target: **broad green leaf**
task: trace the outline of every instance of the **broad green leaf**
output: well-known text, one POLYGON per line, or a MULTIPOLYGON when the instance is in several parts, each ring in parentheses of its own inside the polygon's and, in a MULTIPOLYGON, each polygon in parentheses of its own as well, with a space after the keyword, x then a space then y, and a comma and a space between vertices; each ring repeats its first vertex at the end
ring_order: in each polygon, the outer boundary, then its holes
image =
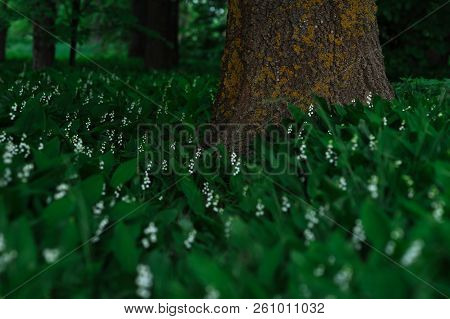
POLYGON ((39 105, 35 105, 35 103, 29 103, 22 112, 20 116, 15 124, 15 128, 20 132, 26 132, 30 134, 44 130, 46 125, 46 118, 45 113, 43 107, 39 105))
POLYGON ((374 202, 370 200, 366 200, 366 202, 362 205, 361 210, 361 218, 364 230, 370 243, 379 249, 384 249, 385 246, 389 238, 389 221, 384 212, 381 208, 377 206, 374 202))
POLYGON ((79 185, 83 199, 86 203, 86 204, 90 206, 96 203, 101 197, 101 196, 103 189, 104 181, 102 176, 100 175, 94 175, 82 181, 79 185))
POLYGON ((226 267, 223 267, 217 264, 213 258, 207 256, 202 254, 193 253, 188 256, 188 262, 191 270, 201 282, 205 285, 211 285, 218 290, 219 290, 224 298, 228 296, 232 295, 232 281, 230 277, 226 271, 226 267))
POLYGON ((72 214, 76 205, 73 199, 69 193, 66 196, 60 199, 55 200, 48 205, 44 210, 42 215, 45 220, 50 224, 59 222, 69 218, 72 214))
POLYGON ((136 267, 138 263, 138 259, 139 255, 136 245, 135 239, 130 231, 129 227, 128 227, 121 222, 114 226, 114 232, 111 244, 112 251, 122 269, 127 272, 132 273, 136 272, 136 267))
POLYGON ((178 185, 179 185, 187 200, 189 207, 196 213, 200 214, 204 214, 205 210, 204 201, 200 191, 194 182, 190 177, 184 177, 180 179, 178 185))
POLYGON ((166 226, 170 224, 174 221, 175 221, 180 211, 181 210, 173 208, 171 209, 167 209, 160 211, 156 217, 157 220, 161 226, 166 226))
POLYGON ((137 171, 137 159, 133 159, 119 165, 119 166, 114 173, 111 180, 111 185, 112 187, 116 187, 125 183, 130 180, 136 175, 137 171))

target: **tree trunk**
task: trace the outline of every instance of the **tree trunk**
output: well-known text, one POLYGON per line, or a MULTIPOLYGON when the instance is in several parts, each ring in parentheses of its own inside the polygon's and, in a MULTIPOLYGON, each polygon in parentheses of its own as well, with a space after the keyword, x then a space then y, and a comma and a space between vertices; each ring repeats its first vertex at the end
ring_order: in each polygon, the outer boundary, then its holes
POLYGON ((144 59, 146 49, 147 37, 144 31, 148 24, 148 0, 132 0, 132 12, 136 19, 136 25, 132 28, 131 33, 131 39, 129 47, 129 57, 140 58, 144 59))
POLYGON ((36 14, 37 14, 33 24, 33 70, 40 70, 52 66, 55 58, 55 40, 53 36, 55 29, 56 6, 54 0, 44 0, 37 2, 36 14))
POLYGON ((177 65, 179 58, 178 40, 179 18, 179 0, 153 0, 149 2, 148 11, 148 28, 154 33, 147 42, 145 58, 146 66, 150 68, 161 69, 168 69, 177 65))
MULTIPOLYGON (((0 62, 1 62, 5 61, 6 55, 6 43, 7 37, 8 25, 7 21, 0 21, 0 62)), ((1 10, 7 10, 7 2, 4 2, 2 6, 1 10)))
POLYGON ((222 79, 218 95, 213 110, 213 117, 216 123, 253 123, 262 127, 269 123, 279 123, 283 117, 287 116, 287 104, 292 103, 303 109, 307 109, 312 102, 315 95, 323 97, 330 103, 350 103, 354 100, 365 101, 370 93, 389 99, 393 98, 393 92, 385 74, 383 58, 378 37, 378 27, 376 19, 376 6, 374 0, 283 0, 279 1, 267 0, 229 0, 229 10, 226 45, 222 61, 222 79))
POLYGON ((71 66, 75 66, 76 60, 77 49, 78 39, 78 32, 80 20, 81 12, 81 0, 72 0, 72 8, 71 27, 70 54, 69 61, 69 65, 71 66))

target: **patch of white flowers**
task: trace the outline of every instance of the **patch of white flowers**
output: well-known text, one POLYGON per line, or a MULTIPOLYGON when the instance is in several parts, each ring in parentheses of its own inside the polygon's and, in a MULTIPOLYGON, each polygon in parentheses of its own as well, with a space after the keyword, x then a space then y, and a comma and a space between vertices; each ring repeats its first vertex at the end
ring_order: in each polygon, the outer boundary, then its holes
POLYGON ((62 183, 56 187, 56 193, 54 195, 54 199, 57 200, 63 198, 67 193, 69 189, 69 185, 65 183, 62 183))
POLYGON ((385 253, 390 256, 394 253, 396 247, 396 243, 392 240, 389 240, 387 244, 386 245, 385 249, 385 253))
POLYGON ((104 202, 102 199, 101 201, 100 201, 94 205, 92 209, 95 216, 96 215, 100 215, 103 211, 105 207, 104 202))
POLYGON ((45 261, 49 264, 55 263, 58 259, 60 255, 60 250, 57 248, 45 248, 42 253, 45 261))
POLYGON ((168 169, 168 162, 165 158, 162 162, 162 171, 166 172, 168 169))
POLYGON ((420 257, 422 250, 424 246, 424 242, 422 240, 418 239, 419 240, 415 240, 407 250, 403 256, 401 260, 401 264, 404 266, 410 266, 420 257))
POLYGON ((315 236, 313 232, 314 227, 319 223, 319 219, 318 219, 316 211, 312 209, 308 209, 305 215, 305 219, 307 220, 307 227, 304 232, 305 240, 305 245, 307 245, 308 246, 311 242, 315 240, 315 236))
POLYGON ((241 160, 234 151, 231 155, 232 172, 232 175, 235 176, 239 174, 241 167, 241 160))
POLYGON ((224 229, 224 233, 226 238, 229 238, 231 234, 231 231, 233 219, 232 217, 229 217, 225 223, 224 229))
POLYGON ((27 164, 25 164, 21 171, 20 170, 17 174, 17 177, 24 183, 26 183, 31 174, 31 172, 34 168, 34 165, 31 163, 27 164))
POLYGON ((1 232, 0 234, 0 253, 4 251, 6 247, 5 238, 4 240, 4 236, 1 232))
POLYGON ((377 147, 378 141, 377 141, 375 136, 374 135, 370 135, 369 138, 369 147, 371 151, 376 151, 377 149, 377 147))
POLYGON ((445 203, 442 201, 435 201, 433 202, 432 202, 431 206, 433 210, 433 214, 432 212, 433 217, 437 222, 441 223, 443 220, 444 211, 445 203))
POLYGON ((191 159, 190 159, 188 167, 189 174, 191 174, 191 176, 194 172, 195 168, 195 159, 193 158, 191 159))
POLYGON ((291 124, 288 126, 287 133, 289 135, 292 133, 293 129, 293 124, 291 124))
POLYGON ((404 231, 400 228, 395 228, 391 233, 391 238, 388 242, 385 248, 385 253, 388 255, 392 255, 395 251, 397 243, 395 242, 403 238, 404 234, 404 231))
POLYGON ((4 170, 3 175, 0 179, 0 187, 6 187, 12 180, 12 172, 10 168, 8 167, 7 166, 4 170))
POLYGON ((306 148, 306 144, 305 141, 302 141, 302 144, 300 146, 299 151, 300 149, 300 153, 297 157, 297 160, 307 160, 306 148))
POLYGON ((242 196, 246 197, 248 192, 249 186, 247 185, 246 184, 243 188, 242 192, 242 196))
POLYGON ((150 188, 151 184, 150 173, 150 171, 152 167, 152 162, 150 161, 147 166, 146 170, 144 172, 144 176, 143 181, 141 185, 141 189, 144 191, 150 188))
POLYGON ((185 239, 184 244, 187 249, 191 249, 196 237, 197 233, 198 232, 194 229, 189 233, 187 238, 185 239))
POLYGON ((157 237, 158 229, 152 221, 144 230, 145 237, 141 240, 141 242, 144 248, 147 249, 151 246, 152 243, 156 243, 157 241, 157 237))
POLYGON ((0 136, 0 143, 4 143, 7 139, 7 135, 5 131, 1 131, 0 136))
POLYGON ((373 107, 372 95, 372 92, 369 92, 366 98, 366 102, 370 109, 371 108, 373 107))
POLYGON ((376 175, 372 175, 368 183, 367 189, 373 199, 377 199, 379 197, 378 186, 378 178, 376 175))
POLYGON ((91 127, 91 119, 88 117, 85 123, 86 130, 89 131, 91 127))
POLYGON ((351 143, 351 149, 352 151, 356 151, 356 150, 358 147, 358 135, 355 134, 352 138, 351 143))
POLYGON ((16 102, 11 106, 11 110, 9 114, 11 122, 12 120, 13 122, 16 117, 16 113, 18 109, 18 106, 16 102))
POLYGON ((354 227, 352 233, 352 241, 355 248, 355 249, 360 250, 362 247, 361 243, 365 241, 366 240, 366 236, 362 222, 360 219, 357 219, 354 227))
POLYGON ((205 196, 206 196, 206 202, 205 207, 207 208, 211 207, 215 213, 223 213, 223 208, 219 207, 220 195, 214 192, 214 190, 210 189, 209 182, 204 182, 202 191, 205 196))
POLYGON ((405 112, 411 109, 412 108, 411 105, 409 105, 403 109, 402 108, 402 112, 405 112))
POLYGON ((264 204, 263 204, 261 199, 258 199, 256 207, 256 215, 257 217, 261 217, 264 216, 264 208, 265 208, 264 204))
POLYGON ((311 117, 313 116, 314 112, 314 106, 315 105, 311 104, 308 109, 308 116, 311 117))
POLYGON ((282 203, 281 208, 282 212, 288 212, 291 206, 289 199, 285 196, 286 195, 282 196, 282 203))
POLYGON ((84 145, 82 140, 78 135, 74 135, 71 139, 74 149, 74 152, 77 154, 84 154, 89 157, 92 157, 93 150, 88 147, 84 145))
POLYGON ((107 216, 105 216, 100 222, 96 231, 95 234, 91 240, 92 243, 95 243, 99 241, 100 239, 101 234, 102 234, 106 227, 109 222, 109 217, 107 216))
POLYGON ((334 150, 333 141, 331 140, 329 140, 326 152, 325 153, 325 157, 327 161, 331 164, 335 166, 337 165, 337 161, 338 159, 337 155, 334 150))
POLYGON ((402 178, 403 180, 406 184, 408 188, 407 193, 407 197, 409 198, 413 198, 415 193, 414 190, 414 182, 410 176, 408 175, 402 175, 402 178))
POLYGON ((2 273, 6 268, 17 256, 17 252, 14 250, 10 251, 6 251, 6 241, 4 236, 1 232, 0 235, 0 273, 2 273))
POLYGON ((24 132, 24 134, 22 134, 21 140, 18 147, 19 147, 19 153, 23 154, 26 159, 30 154, 31 152, 31 150, 30 146, 26 143, 25 142, 27 136, 24 132))
POLYGON ((196 161, 200 158, 201 155, 203 150, 199 146, 199 149, 198 147, 194 156, 194 158, 190 159, 188 167, 189 169, 189 174, 193 174, 195 170, 195 165, 196 161))
POLYGON ((445 206, 445 202, 442 200, 438 198, 439 192, 438 188, 436 186, 432 186, 428 193, 428 196, 431 201, 432 199, 431 205, 433 218, 438 222, 441 223, 443 220, 444 210, 445 206))
POLYGON ((0 255, 0 273, 4 271, 8 265, 9 264, 17 257, 17 252, 14 250, 3 253, 3 254, 0 255))
POLYGON ((340 177, 338 181, 338 188, 342 190, 343 191, 347 191, 347 182, 345 178, 346 177, 340 177))
POLYGON ((137 287, 136 294, 138 296, 145 299, 150 298, 151 294, 151 289, 153 286, 153 275, 149 266, 143 264, 139 264, 137 267, 137 276, 135 282, 137 287))
POLYGON ((349 285, 353 276, 353 269, 349 266, 344 266, 334 277, 334 282, 342 291, 346 291, 349 289, 349 285))
POLYGON ((311 298, 312 294, 308 286, 304 283, 303 283, 299 285, 299 289, 300 295, 304 298, 308 299, 311 298))
POLYGON ((220 292, 212 286, 207 286, 205 290, 206 290, 206 294, 205 299, 216 299, 220 298, 220 292))
POLYGON ((316 277, 322 277, 325 272, 325 266, 323 264, 319 264, 313 271, 313 275, 316 277))
POLYGON ((127 194, 123 196, 122 196, 121 200, 126 203, 131 203, 136 202, 136 197, 134 196, 132 196, 128 194, 127 194))
POLYGON ((118 185, 114 191, 114 197, 118 199, 119 198, 121 193, 122 187, 120 184, 119 187, 118 185))
POLYGON ((11 164, 12 162, 13 157, 19 153, 19 149, 17 147, 12 141, 11 139, 6 143, 5 147, 5 151, 3 154, 3 160, 4 164, 11 164))

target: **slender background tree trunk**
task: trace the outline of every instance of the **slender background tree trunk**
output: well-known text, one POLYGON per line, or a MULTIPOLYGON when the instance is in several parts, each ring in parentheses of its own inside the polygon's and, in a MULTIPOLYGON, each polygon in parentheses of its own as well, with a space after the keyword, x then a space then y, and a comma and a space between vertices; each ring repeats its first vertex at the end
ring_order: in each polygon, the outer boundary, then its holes
POLYGON ((144 59, 146 49, 147 37, 144 31, 148 24, 148 0, 132 0, 132 12, 136 19, 136 25, 132 28, 131 33, 131 39, 129 47, 129 56, 131 57, 144 59))
MULTIPOLYGON (((6 44, 8 28, 8 23, 7 25, 6 21, 0 21, 0 62, 2 62, 5 60, 6 56, 6 44)), ((7 10, 7 4, 5 1, 2 5, 1 3, 1 10, 7 10)))
POLYGON ((56 5, 53 0, 43 0, 39 1, 36 9, 37 13, 33 27, 33 70, 40 70, 53 65, 55 57, 55 40, 49 32, 53 34, 55 30, 56 5))
POLYGON ((350 103, 354 100, 365 101, 369 94, 378 95, 389 99, 393 97, 393 92, 385 74, 383 58, 378 37, 378 28, 376 18, 376 6, 374 0, 356 0, 348 1, 328 0, 294 0, 290 1, 252 0, 247 1, 229 0, 229 10, 226 45, 222 62, 222 80, 214 108, 214 120, 218 123, 255 123, 262 126, 268 123, 279 123, 283 117, 287 116, 287 103, 293 103, 306 110, 312 102, 314 95, 321 96, 331 103, 350 103))
POLYGON ((179 56, 178 40, 179 18, 179 0, 154 0, 149 2, 148 11, 148 28, 155 34, 147 41, 145 58, 146 66, 150 68, 163 69, 172 68, 178 64, 179 56))
POLYGON ((71 36, 70 43, 71 47, 70 50, 69 65, 71 66, 75 66, 76 60, 77 49, 78 39, 78 32, 80 20, 81 12, 81 0, 72 0, 72 7, 71 30, 71 36))

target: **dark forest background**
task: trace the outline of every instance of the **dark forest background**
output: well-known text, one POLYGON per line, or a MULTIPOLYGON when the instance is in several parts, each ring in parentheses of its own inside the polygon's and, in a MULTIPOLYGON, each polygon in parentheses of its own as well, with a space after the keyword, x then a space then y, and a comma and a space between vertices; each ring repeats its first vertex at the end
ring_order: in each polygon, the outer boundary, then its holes
MULTIPOLYGON (((47 26, 56 37, 80 50, 77 58, 80 62, 87 58, 123 60, 130 63, 132 58, 140 66, 144 60, 146 67, 167 69, 178 67, 199 72, 218 72, 224 41, 226 25, 227 5, 225 0, 169 0, 157 1, 123 0, 9 0, 9 5, 18 11, 7 9, 4 3, 0 6, 0 51, 6 51, 6 59, 30 61, 32 55, 33 37, 33 26, 28 17, 44 25, 43 18, 47 17, 55 20, 47 26), (7 33, 6 44, 1 40, 7 33)), ((448 73, 450 40, 449 7, 448 5, 392 41, 391 39, 440 6, 443 1, 399 0, 378 0, 379 14, 380 37, 386 61, 387 72, 391 80, 397 80, 403 77, 444 77, 448 73)), ((58 63, 69 63, 74 64, 75 52, 70 53, 69 45, 56 41, 56 59, 58 63)), ((4 54, 0 53, 0 59, 5 59, 4 54)), ((53 41, 47 36, 45 41, 53 41)))

